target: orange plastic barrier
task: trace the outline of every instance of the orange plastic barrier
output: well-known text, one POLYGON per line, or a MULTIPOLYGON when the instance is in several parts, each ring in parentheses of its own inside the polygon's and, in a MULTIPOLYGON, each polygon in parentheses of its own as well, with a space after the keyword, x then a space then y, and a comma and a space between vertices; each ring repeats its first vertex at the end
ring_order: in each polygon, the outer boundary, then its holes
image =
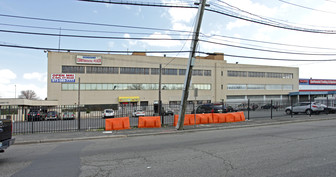
MULTIPOLYGON (((194 125, 195 123, 195 115, 193 114, 186 114, 185 117, 184 121, 184 125, 194 125)), ((177 124, 179 115, 175 115, 174 118, 174 126, 178 125, 177 124)), ((199 122, 199 120, 196 120, 196 122, 199 122)))
POLYGON ((241 121, 245 121, 245 119, 244 112, 236 112, 235 115, 236 115, 235 120, 237 122, 241 121))
MULTIPOLYGON (((196 114, 196 124, 202 124, 221 123, 227 123, 236 122, 245 121, 245 119, 244 112, 236 112, 232 113, 218 113, 200 114, 196 114)), ((184 125, 194 125, 195 123, 195 115, 193 114, 186 114, 185 116, 184 125)), ((174 126, 176 126, 178 121, 178 115, 175 115, 174 118, 174 126)))
POLYGON ((118 118, 106 119, 105 122, 105 129, 106 131, 119 130, 126 129, 130 129, 130 126, 129 117, 120 117, 122 118, 118 118))
POLYGON ((211 113, 207 114, 196 114, 196 121, 199 117, 200 122, 196 124, 209 124, 213 123, 213 114, 211 113))
POLYGON ((226 121, 226 114, 214 113, 213 114, 213 123, 225 123, 226 121))
POLYGON ((231 123, 232 122, 236 122, 235 119, 236 115, 235 117, 235 113, 226 113, 226 122, 231 123))
POLYGON ((138 126, 138 128, 160 128, 161 126, 161 121, 160 116, 156 116, 152 117, 139 117, 138 126))

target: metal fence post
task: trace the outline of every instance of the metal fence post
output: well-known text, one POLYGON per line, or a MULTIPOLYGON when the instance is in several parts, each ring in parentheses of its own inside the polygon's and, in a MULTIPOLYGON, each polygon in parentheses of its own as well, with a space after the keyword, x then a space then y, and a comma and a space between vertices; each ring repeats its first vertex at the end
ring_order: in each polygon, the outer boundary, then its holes
POLYGON ((309 116, 310 118, 312 113, 311 100, 311 95, 309 95, 310 105, 310 112, 309 116))
POLYGON ((291 100, 290 104, 291 102, 291 118, 293 118, 293 101, 294 100, 290 99, 291 100))
POLYGON ((272 120, 272 116, 273 106, 273 100, 271 100, 271 118, 272 120))
POLYGON ((250 99, 248 99, 248 108, 247 106, 248 114, 248 120, 250 120, 250 99))

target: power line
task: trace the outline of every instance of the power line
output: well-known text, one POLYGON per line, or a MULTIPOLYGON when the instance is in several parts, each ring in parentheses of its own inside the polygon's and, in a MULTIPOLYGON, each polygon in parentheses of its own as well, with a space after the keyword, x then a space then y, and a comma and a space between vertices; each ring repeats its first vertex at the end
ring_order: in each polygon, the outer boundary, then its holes
POLYGON ((174 30, 161 28, 141 27, 137 26, 117 25, 108 24, 100 23, 86 22, 76 21, 62 20, 43 18, 34 17, 20 16, 14 15, 0 14, 0 16, 4 17, 13 18, 26 19, 31 20, 46 21, 53 22, 68 23, 85 25, 104 26, 110 27, 125 28, 137 29, 146 30, 152 30, 167 31, 180 32, 184 32, 189 33, 189 31, 178 30, 174 30))
MULTIPOLYGON (((213 34, 211 35, 201 34, 202 36, 207 37, 211 37, 213 36, 229 38, 234 39, 242 40, 246 41, 255 42, 261 43, 278 45, 285 46, 289 46, 305 48, 316 49, 335 50, 335 48, 329 48, 315 47, 298 45, 286 44, 270 42, 254 40, 228 36, 213 34)), ((144 33, 124 32, 114 32, 110 31, 92 30, 86 30, 76 29, 62 28, 62 31, 68 31, 87 32, 97 32, 102 33, 121 34, 126 34, 145 35, 160 35, 162 34, 144 33)), ((18 25, 12 24, 0 23, 0 25, 10 26, 21 27, 32 28, 36 29, 40 29, 55 30, 59 31, 59 28, 49 27, 34 26, 26 25, 18 25)), ((175 35, 184 36, 184 34, 168 34, 173 36, 175 35)), ((187 38, 189 38, 191 32, 190 31, 187 38)), ((57 36, 60 36, 58 33, 57 36)), ((81 36, 84 37, 86 36, 81 36)))
POLYGON ((187 53, 191 51, 189 51, 151 51, 127 51, 119 50, 121 51, 103 50, 97 50, 71 49, 63 49, 43 47, 24 46, 22 45, 14 45, 0 44, 1 47, 17 48, 28 49, 40 50, 49 51, 55 51, 72 52, 81 52, 98 53, 128 53, 132 52, 139 53, 187 53))
POLYGON ((266 41, 255 40, 242 38, 236 37, 227 36, 223 35, 214 34, 210 35, 202 34, 204 36, 209 37, 214 36, 214 37, 218 36, 216 37, 221 37, 233 39, 241 40, 245 41, 261 43, 268 44, 284 46, 298 47, 303 48, 316 49, 331 50, 335 51, 336 49, 336 48, 330 48, 320 47, 308 46, 300 45, 296 45, 285 43, 278 43, 266 41))
MULTIPOLYGON (((4 32, 22 34, 37 35, 48 36, 52 36, 61 37, 59 36, 66 37, 85 38, 105 39, 113 39, 118 40, 122 39, 133 40, 169 40, 174 41, 179 40, 183 40, 187 41, 191 39, 187 38, 174 39, 170 38, 148 38, 125 37, 105 36, 97 36, 77 35, 71 35, 61 34, 43 33, 39 33, 22 31, 2 30, 0 30, 0 32, 4 32)), ((227 44, 216 42, 205 40, 199 40, 200 42, 213 43, 211 44, 221 45, 238 48, 252 50, 267 52, 280 53, 286 54, 305 55, 319 55, 323 56, 323 55, 327 56, 336 55, 335 53, 333 54, 328 54, 318 53, 320 54, 314 53, 292 52, 275 50, 261 49, 260 48, 246 47, 229 44, 227 44)))
MULTIPOLYGON (((122 31, 124 32, 118 31, 114 32, 112 31, 94 30, 88 30, 78 29, 66 28, 62 28, 62 31, 67 31, 84 32, 91 32, 100 33, 117 34, 126 34, 143 35, 156 35, 152 33, 148 33, 142 32, 143 33, 137 32, 130 32, 122 31)), ((59 31, 61 29, 58 27, 46 27, 38 26, 24 25, 10 24, 4 23, 0 23, 0 25, 6 26, 21 27, 25 28, 42 29, 51 30, 55 30, 59 31)), ((169 35, 179 35, 181 36, 186 35, 190 35, 188 34, 179 34, 169 33, 169 35)), ((184 33, 186 33, 185 31, 184 33)))
POLYGON ((106 39, 120 39, 137 40, 174 40, 190 40, 192 39, 180 38, 182 39, 162 38, 156 38, 148 37, 144 38, 136 37, 124 37, 100 36, 96 36, 78 35, 71 35, 61 34, 43 33, 39 33, 23 31, 4 30, 3 30, 0 30, 0 32, 12 33, 23 34, 37 35, 48 36, 55 36, 60 37, 58 36, 67 37, 84 38, 89 38, 106 39))
MULTIPOLYGON (((128 53, 131 51, 118 51, 98 50, 92 50, 72 49, 64 49, 52 48, 40 47, 24 46, 12 45, 0 44, 1 47, 19 48, 39 50, 52 51, 77 52, 81 52, 96 53, 128 53)), ((269 60, 297 62, 303 62, 322 61, 336 61, 336 59, 309 59, 311 60, 305 59, 299 59, 279 58, 271 58, 263 57, 247 56, 228 54, 226 52, 225 56, 229 57, 240 58, 254 59, 261 60, 269 60)), ((132 52, 149 53, 188 53, 191 51, 134 51, 132 52)), ((198 51, 197 53, 212 55, 212 53, 198 51)))
POLYGON ((221 43, 217 42, 210 41, 204 40, 198 40, 201 42, 211 43, 214 44, 227 46, 232 47, 244 49, 259 51, 266 52, 280 53, 284 54, 288 54, 303 55, 320 55, 331 56, 336 55, 336 53, 331 54, 313 53, 306 53, 294 52, 290 52, 275 50, 257 49, 259 48, 246 47, 234 45, 221 43))
POLYGON ((325 11, 312 8, 300 5, 286 1, 282 0, 278 0, 278 1, 288 4, 298 7, 306 9, 320 12, 332 14, 336 14, 336 13, 329 11, 325 11))
MULTIPOLYGON (((294 26, 273 21, 269 19, 267 21, 263 20, 254 19, 250 17, 244 16, 238 14, 234 14, 232 11, 224 12, 216 9, 209 7, 211 8, 206 8, 205 10, 227 16, 247 21, 255 23, 273 27, 290 30, 296 31, 313 33, 326 34, 336 34, 336 30, 330 30, 312 29, 294 26)), ((99 0, 101 1, 95 0, 78 0, 81 1, 95 2, 104 3, 120 4, 129 5, 145 6, 160 7, 173 7, 177 6, 187 8, 195 8, 197 7, 183 6, 178 5, 172 6, 163 4, 159 4, 140 2, 129 2, 115 1, 99 0)), ((212 2, 210 5, 213 4, 212 2)))
POLYGON ((194 6, 191 6, 195 3, 191 1, 189 2, 191 3, 180 3, 182 2, 176 3, 163 2, 159 3, 155 2, 148 3, 150 2, 132 1, 125 1, 127 2, 120 0, 122 1, 114 1, 108 0, 110 1, 102 0, 77 0, 80 1, 90 2, 103 3, 114 4, 123 5, 127 5, 144 6, 159 7, 163 7, 180 8, 198 8, 194 6))
MULTIPOLYGON (((289 24, 297 26, 300 25, 315 27, 321 28, 328 28, 332 29, 336 28, 336 27, 326 26, 311 25, 307 24, 300 24, 283 20, 279 19, 266 17, 259 15, 257 15, 253 13, 243 10, 228 3, 221 0, 217 0, 220 2, 226 5, 231 9, 238 10, 240 12, 242 12, 252 16, 255 16, 261 19, 271 22, 279 24, 284 24, 289 25, 289 24)), ((219 7, 221 5, 216 5, 216 4, 214 1, 212 5, 217 7, 221 9, 223 9, 225 8, 219 7)), ((230 11, 226 9, 229 13, 230 11)))

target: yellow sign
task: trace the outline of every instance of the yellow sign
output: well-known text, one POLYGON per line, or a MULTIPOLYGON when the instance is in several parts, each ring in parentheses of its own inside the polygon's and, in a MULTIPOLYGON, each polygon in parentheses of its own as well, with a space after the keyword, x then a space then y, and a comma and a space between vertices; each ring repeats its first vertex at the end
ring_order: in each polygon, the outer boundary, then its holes
POLYGON ((139 102, 140 101, 140 97, 139 96, 135 96, 133 97, 119 97, 119 102, 139 102))

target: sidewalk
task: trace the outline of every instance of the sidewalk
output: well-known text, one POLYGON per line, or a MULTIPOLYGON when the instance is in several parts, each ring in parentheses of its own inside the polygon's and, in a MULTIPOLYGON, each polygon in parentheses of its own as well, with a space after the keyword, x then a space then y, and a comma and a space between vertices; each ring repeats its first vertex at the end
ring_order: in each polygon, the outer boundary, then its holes
POLYGON ((242 122, 229 123, 213 124, 207 124, 192 126, 184 126, 184 130, 178 131, 173 126, 169 126, 160 128, 132 128, 127 130, 111 131, 94 131, 96 130, 88 131, 59 132, 51 133, 42 133, 26 134, 14 135, 15 141, 15 145, 25 144, 42 143, 73 141, 86 140, 95 139, 118 138, 122 138, 139 136, 160 135, 167 134, 184 133, 200 131, 206 131, 222 129, 240 128, 260 126, 275 125, 292 123, 301 122, 314 121, 318 121, 336 119, 336 114, 330 114, 328 115, 310 116, 303 115, 291 117, 277 117, 272 119, 268 118, 256 118, 242 122))

